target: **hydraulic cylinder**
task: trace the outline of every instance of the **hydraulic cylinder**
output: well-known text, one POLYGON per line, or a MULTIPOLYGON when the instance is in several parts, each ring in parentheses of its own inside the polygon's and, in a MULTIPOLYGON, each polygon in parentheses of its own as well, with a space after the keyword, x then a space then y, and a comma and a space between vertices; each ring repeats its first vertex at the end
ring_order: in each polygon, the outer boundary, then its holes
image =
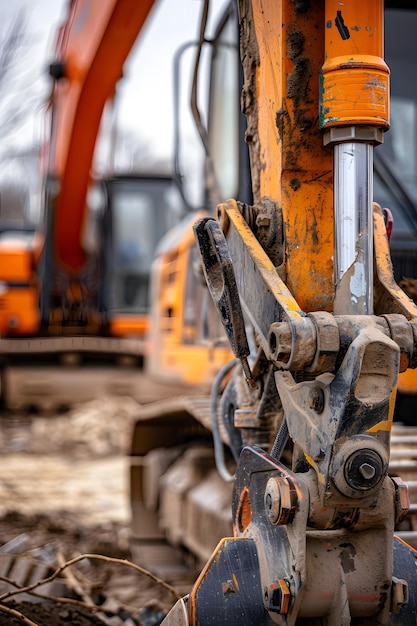
POLYGON ((321 71, 320 88, 320 122, 324 135, 324 145, 334 144, 334 155, 335 285, 334 314, 373 314, 373 245, 372 241, 373 153, 374 146, 383 141, 383 132, 389 128, 389 70, 383 59, 383 0, 370 0, 360 3, 351 0, 341 3, 335 0, 326 0, 325 19, 325 61, 321 71))

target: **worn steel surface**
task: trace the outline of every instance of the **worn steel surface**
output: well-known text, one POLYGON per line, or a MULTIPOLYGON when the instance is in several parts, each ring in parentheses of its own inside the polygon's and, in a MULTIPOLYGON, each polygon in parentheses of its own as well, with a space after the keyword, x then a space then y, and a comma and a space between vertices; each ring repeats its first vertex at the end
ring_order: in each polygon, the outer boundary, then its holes
POLYGON ((255 205, 265 196, 275 201, 283 212, 287 285, 303 311, 332 310, 333 294, 333 227, 332 182, 333 163, 332 150, 323 146, 319 125, 319 73, 324 57, 324 3, 284 2, 246 2, 242 0, 239 4, 241 27, 241 54, 245 75, 243 106, 248 119, 247 139, 251 153, 251 165, 255 205))

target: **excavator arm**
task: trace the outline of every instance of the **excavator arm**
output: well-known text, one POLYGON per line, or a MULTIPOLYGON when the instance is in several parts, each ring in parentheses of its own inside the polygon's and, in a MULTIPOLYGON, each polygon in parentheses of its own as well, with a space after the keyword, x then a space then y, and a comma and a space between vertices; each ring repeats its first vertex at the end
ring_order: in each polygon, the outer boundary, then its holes
POLYGON ((389 71, 383 59, 383 2, 374 0, 361 3, 330 0, 312 3, 292 0, 239 1, 241 56, 245 74, 242 103, 247 117, 254 199, 253 207, 231 200, 217 206, 217 221, 206 217, 195 225, 206 280, 232 348, 242 365, 227 385, 221 411, 240 432, 243 445, 235 476, 232 508, 234 537, 222 539, 188 596, 174 607, 163 624, 262 624, 338 626, 380 624, 415 624, 417 612, 416 550, 394 537, 394 525, 408 513, 407 486, 399 479, 388 475, 393 408, 399 371, 416 366, 417 307, 394 283, 383 216, 380 206, 373 204, 372 163, 374 150, 389 127, 389 71), (254 331, 257 353, 250 355, 246 333, 249 322, 254 331), (227 394, 234 399, 234 407, 227 405, 227 394))
POLYGON ((54 79, 50 105, 51 117, 47 179, 47 208, 46 267, 43 272, 43 319, 48 318, 49 298, 53 282, 51 271, 65 271, 72 279, 77 277, 86 260, 86 254, 81 240, 86 218, 86 199, 96 141, 105 103, 113 97, 116 83, 122 76, 123 65, 137 38, 153 5, 153 0, 146 0, 136 3, 125 0, 88 1, 72 0, 66 21, 59 31, 56 47, 55 60, 51 65, 50 72, 54 79))

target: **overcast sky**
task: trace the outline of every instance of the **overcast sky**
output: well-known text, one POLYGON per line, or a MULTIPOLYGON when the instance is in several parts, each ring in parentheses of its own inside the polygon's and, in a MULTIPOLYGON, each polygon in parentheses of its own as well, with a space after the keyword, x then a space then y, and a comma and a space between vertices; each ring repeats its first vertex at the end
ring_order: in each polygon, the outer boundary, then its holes
MULTIPOLYGON (((122 127, 129 129, 148 145, 157 158, 169 158, 172 154, 172 57, 178 46, 186 40, 195 39, 198 32, 202 0, 157 0, 153 9, 145 30, 136 44, 125 68, 125 77, 117 92, 121 94, 118 110, 119 122, 122 127)), ((53 57, 53 48, 57 27, 62 22, 69 0, 0 0, 0 25, 10 24, 16 14, 24 7, 27 13, 30 54, 26 57, 30 72, 30 81, 36 79, 47 95, 48 83, 47 67, 53 57)), ((24 127, 19 134, 19 141, 29 143, 36 139, 40 127, 41 111, 36 111, 37 124, 24 127)), ((225 4, 226 0, 212 0, 212 12, 213 16, 225 4)))

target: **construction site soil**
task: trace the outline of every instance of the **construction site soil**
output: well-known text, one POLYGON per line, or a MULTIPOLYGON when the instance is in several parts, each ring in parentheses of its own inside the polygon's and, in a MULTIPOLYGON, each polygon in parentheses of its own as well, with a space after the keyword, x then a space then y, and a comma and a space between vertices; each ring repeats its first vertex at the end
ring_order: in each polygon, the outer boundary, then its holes
POLYGON ((131 428, 137 411, 137 404, 127 398, 107 398, 85 404, 64 415, 43 417, 3 416, 0 422, 0 626, 23 624, 30 626, 90 626, 107 624, 111 626, 156 626, 187 587, 183 580, 161 580, 133 561, 131 550, 128 472, 128 451, 131 428))
MULTIPOLYGON (((59 607, 51 607, 48 605, 40 605, 24 602, 20 604, 13 602, 9 606, 15 610, 20 612, 24 620, 28 619, 40 625, 43 624, 51 626, 65 626, 69 624, 74 624, 78 626, 90 626, 95 625, 102 626, 103 622, 98 620, 89 610, 84 610, 81 608, 75 608, 70 605, 63 605, 59 607)), ((20 618, 5 614, 3 619, 0 616, 0 624, 17 626, 23 623, 27 623, 20 618)))

